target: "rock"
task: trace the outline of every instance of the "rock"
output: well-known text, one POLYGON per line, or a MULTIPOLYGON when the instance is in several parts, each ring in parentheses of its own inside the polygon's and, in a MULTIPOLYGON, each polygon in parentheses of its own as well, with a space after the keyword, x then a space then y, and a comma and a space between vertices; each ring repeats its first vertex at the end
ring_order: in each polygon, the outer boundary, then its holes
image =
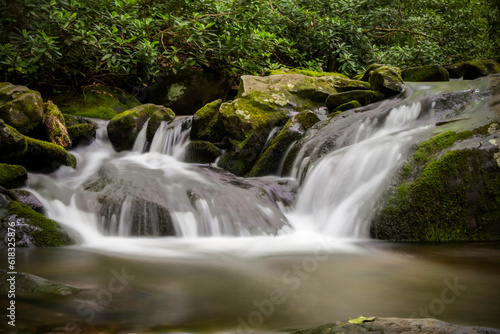
POLYGON ((487 76, 491 74, 500 73, 500 64, 493 60, 477 60, 475 61, 469 61, 465 63, 465 70, 463 76, 464 80, 472 80, 480 77, 487 76))
POLYGON ((198 110, 208 103, 218 99, 225 99, 230 89, 233 82, 232 78, 226 75, 220 74, 214 72, 187 69, 178 72, 176 75, 168 74, 161 74, 148 86, 138 88, 138 97, 141 102, 163 105, 172 109, 178 115, 192 115, 198 110))
POLYGON ((25 185, 28 177, 26 169, 22 166, 5 164, 0 163, 0 187, 10 188, 14 188, 21 187, 25 185))
POLYGON ((26 136, 27 144, 27 149, 25 153, 17 159, 14 160, 14 162, 23 166, 27 169, 31 171, 51 172, 63 165, 75 168, 77 163, 76 158, 62 147, 58 145, 44 141, 27 137, 26 136))
MULTIPOLYGON (((60 296, 72 295, 81 291, 80 289, 60 283, 53 282, 38 276, 22 272, 16 272, 15 279, 16 295, 29 295, 31 298, 33 295, 46 294, 60 296)), ((0 290, 3 294, 7 294, 10 288, 10 282, 6 280, 10 276, 6 270, 0 269, 0 290)))
POLYGON ((450 78, 457 79, 461 78, 463 77, 465 72, 466 64, 465 62, 461 62, 461 63, 446 65, 443 67, 447 70, 449 74, 450 78))
POLYGON ((354 324, 345 322, 338 322, 296 332, 293 334, 329 334, 334 333, 357 334, 379 333, 388 334, 413 333, 455 334, 459 333, 478 334, 500 334, 500 330, 476 326, 464 326, 456 325, 434 319, 424 319, 384 318, 375 318, 375 321, 354 324))
POLYGON ((190 135, 191 140, 195 140, 208 141, 214 143, 222 141, 224 134, 223 129, 220 128, 221 123, 219 120, 219 110, 222 103, 221 99, 209 103, 195 113, 193 117, 192 126, 191 130, 190 135))
POLYGON ((369 82, 372 90, 381 92, 388 96, 396 95, 400 93, 404 90, 404 83, 401 77, 401 71, 399 68, 378 64, 374 64, 369 67, 365 72, 362 78, 363 81, 369 82))
POLYGON ((381 239, 404 241, 423 241, 427 242, 444 241, 461 241, 494 240, 500 239, 500 167, 495 157, 500 141, 500 134, 497 123, 493 123, 487 132, 482 128, 471 131, 454 132, 448 131, 420 144, 410 161, 404 168, 403 177, 404 182, 393 191, 372 221, 372 234, 381 239))
POLYGON ((272 139, 263 152, 248 175, 251 177, 261 176, 281 173, 280 167, 285 158, 285 156, 292 144, 301 138, 305 131, 321 120, 316 113, 309 111, 304 111, 291 118, 275 138, 272 139))
POLYGON ((379 92, 374 91, 356 90, 345 92, 342 93, 332 94, 326 99, 326 105, 329 110, 334 110, 340 106, 353 101, 356 101, 362 106, 378 101, 384 98, 383 94, 379 92))
POLYGON ((402 77, 404 81, 415 82, 443 81, 449 81, 450 77, 449 73, 443 66, 439 65, 428 65, 422 66, 409 68, 402 71, 402 77))
POLYGON ((36 212, 41 213, 39 214, 44 214, 44 209, 43 205, 33 194, 26 190, 20 189, 14 189, 8 191, 8 196, 15 201, 19 202, 28 206, 36 212))
POLYGON ((122 112, 133 108, 141 104, 135 97, 121 90, 98 84, 87 87, 80 91, 76 92, 69 92, 56 96, 53 100, 58 106, 63 113, 86 117, 106 119, 111 119, 116 115, 122 112))
POLYGON ((72 143, 66 127, 64 118, 58 107, 49 100, 45 105, 45 113, 43 118, 43 122, 45 126, 47 135, 49 141, 57 145, 59 145, 65 148, 71 147, 72 143))
POLYGON ((7 233, 9 227, 14 224, 16 229, 15 240, 15 245, 17 248, 26 247, 55 247, 69 245, 74 242, 67 232, 62 229, 57 222, 49 219, 24 204, 14 201, 0 193, 0 247, 5 248, 9 247, 7 233))
POLYGON ((43 102, 42 98, 39 92, 33 91, 24 86, 18 86, 7 83, 0 83, 0 118, 7 124, 15 128, 24 135, 34 129, 42 121, 44 113, 43 102))
POLYGON ((1 118, 0 120, 0 161, 6 161, 13 158, 17 157, 21 155, 26 151, 27 147, 27 143, 25 137, 16 130, 16 129, 5 124, 1 118))
POLYGON ((362 106, 360 102, 356 101, 352 101, 342 104, 333 110, 329 116, 332 115, 337 114, 335 113, 346 111, 352 109, 358 108, 362 106))
POLYGON ((137 136, 145 123, 154 114, 159 113, 156 117, 165 120, 172 120, 175 115, 171 109, 162 106, 151 104, 145 104, 123 112, 117 115, 108 123, 107 128, 108 136, 116 151, 131 150, 137 137, 137 136))
POLYGON ((187 145, 184 160, 189 163, 198 163, 202 164, 215 162, 217 158, 222 154, 222 151, 210 142, 206 141, 192 141, 187 145))
POLYGON ((96 137, 96 126, 91 123, 84 123, 82 124, 75 125, 67 128, 68 134, 72 142, 72 146, 75 147, 80 144, 88 145, 94 141, 96 137))

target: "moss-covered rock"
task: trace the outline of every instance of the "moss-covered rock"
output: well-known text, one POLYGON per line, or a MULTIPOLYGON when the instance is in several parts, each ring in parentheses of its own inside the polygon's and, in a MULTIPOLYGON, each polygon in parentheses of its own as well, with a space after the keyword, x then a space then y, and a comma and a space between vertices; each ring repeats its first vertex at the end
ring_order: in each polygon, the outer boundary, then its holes
MULTIPOLYGON (((137 137, 137 136, 145 123, 155 114, 158 114, 155 119, 168 120, 172 120, 175 115, 172 110, 163 106, 151 104, 144 104, 116 115, 108 124, 107 127, 108 136, 112 144, 116 151, 131 150, 137 137)), ((154 135, 153 131, 150 132, 154 135)))
POLYGON ((326 106, 330 111, 334 110, 340 106, 353 101, 356 101, 362 106, 378 101, 384 98, 384 94, 375 91, 355 90, 341 93, 333 94, 328 97, 326 101, 326 106))
POLYGON ((333 116, 338 113, 352 109, 358 108, 362 106, 360 102, 356 101, 349 101, 349 102, 342 104, 333 110, 329 115, 329 116, 332 115, 333 116))
POLYGON ((7 125, 0 118, 0 161, 6 161, 19 156, 25 152, 27 148, 27 143, 25 137, 21 134, 14 128, 7 125))
POLYGON ((500 64, 493 60, 475 60, 473 61, 469 61, 465 63, 465 70, 463 76, 464 80, 472 80, 480 77, 487 76, 491 74, 500 73, 500 64))
POLYGON ((450 76, 447 70, 443 66, 435 64, 437 65, 429 65, 409 68, 402 71, 402 77, 404 81, 415 82, 449 81, 450 76))
MULTIPOLYGON (((39 276, 38 276, 23 272, 16 272, 16 294, 29 296, 31 298, 36 295, 43 295, 64 296, 76 294, 82 290, 71 286, 47 280, 39 276)), ((6 294, 10 289, 10 282, 5 279, 0 279, 0 292, 6 294)), ((4 276, 5 278, 9 276, 7 271, 0 269, 0 277, 4 276)))
POLYGON ((219 117, 219 110, 223 100, 216 100, 206 105, 195 113, 193 117, 192 126, 190 134, 190 138, 193 140, 209 141, 213 143, 219 142, 223 140, 224 135, 223 130, 219 128, 220 124, 219 117))
POLYGON ((186 162, 191 163, 200 163, 202 164, 215 162, 218 157, 222 154, 222 151, 210 142, 206 141, 191 141, 187 146, 185 150, 185 156, 184 158, 186 162))
POLYGON ((450 78, 454 79, 458 79, 463 77, 465 72, 466 65, 465 61, 460 63, 445 65, 444 64, 444 68, 448 71, 450 78))
POLYGON ((7 83, 1 83, 0 88, 0 118, 4 120, 5 123, 15 128, 20 132, 24 134, 28 133, 40 124, 43 118, 44 112, 43 100, 39 92, 31 90, 24 86, 18 86, 7 83))
POLYGON ((67 232, 62 229, 57 222, 49 219, 24 204, 12 200, 4 195, 0 194, 0 247, 7 247, 7 236, 8 228, 15 224, 15 241, 16 247, 58 247, 73 244, 74 242, 67 232))
POLYGON ((378 64, 374 64, 369 67, 365 72, 362 78, 363 81, 369 82, 372 90, 381 92, 388 96, 395 95, 401 93, 404 89, 404 83, 401 77, 401 71, 399 68, 378 64))
POLYGON ((27 143, 27 149, 25 153, 17 159, 13 160, 17 163, 32 171, 50 172, 55 170, 62 165, 69 166, 75 168, 77 163, 76 158, 61 146, 48 142, 36 139, 30 137, 26 137, 27 143))
POLYGON ((58 106, 63 113, 86 117, 106 119, 111 119, 116 115, 122 112, 133 108, 141 104, 135 97, 121 90, 102 85, 94 85, 77 92, 68 92, 55 97, 53 100, 58 106))
POLYGON ((52 101, 48 101, 45 105, 45 111, 43 119, 43 122, 45 126, 47 135, 49 141, 57 145, 59 145, 65 148, 71 147, 72 142, 68 133, 63 115, 59 109, 52 101))
POLYGON ((44 214, 44 208, 42 203, 30 192, 26 190, 22 189, 13 189, 9 190, 6 190, 6 194, 13 200, 19 202, 28 206, 35 211, 39 213, 44 214))
POLYGON ((280 168, 291 145, 303 136, 304 132, 315 124, 321 120, 316 113, 309 111, 303 111, 292 118, 288 120, 287 124, 281 130, 276 137, 271 140, 248 175, 251 177, 261 176, 281 173, 280 168))
POLYGON ((377 238, 401 241, 459 241, 496 240, 500 239, 500 167, 495 157, 499 148, 494 144, 498 135, 496 124, 493 124, 485 134, 484 127, 474 131, 446 132, 420 144, 412 158, 402 171, 403 183, 392 191, 372 222, 372 232, 377 238))
POLYGON ((321 77, 330 76, 342 78, 346 78, 348 77, 344 75, 339 73, 331 72, 321 72, 309 70, 297 69, 298 68, 293 69, 281 68, 283 69, 271 70, 266 72, 266 76, 272 75, 287 74, 297 74, 315 77, 321 77))
POLYGON ((22 166, 17 165, 1 164, 0 162, 0 187, 10 188, 14 188, 21 187, 25 185, 27 180, 27 173, 26 169, 22 166))
POLYGON ((67 128, 68 134, 72 142, 72 146, 75 147, 80 144, 88 145, 94 141, 96 137, 96 128, 94 124, 90 123, 85 123, 76 125, 67 128))

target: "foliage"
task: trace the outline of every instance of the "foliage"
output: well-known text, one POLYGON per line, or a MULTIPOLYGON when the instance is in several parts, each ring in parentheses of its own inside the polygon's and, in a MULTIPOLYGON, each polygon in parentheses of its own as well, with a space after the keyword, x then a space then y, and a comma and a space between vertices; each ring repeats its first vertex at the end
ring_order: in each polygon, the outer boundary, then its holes
POLYGON ((437 0, 408 1, 324 0, 171 0, 52 0, 43 2, 32 0, 11 1, 0 0, 0 80, 50 87, 69 86, 78 87, 96 82, 134 84, 138 81, 146 82, 161 72, 174 73, 187 67, 209 68, 235 74, 247 73, 259 74, 266 70, 287 67, 297 67, 319 71, 337 71, 350 75, 361 74, 367 65, 374 62, 405 66, 450 62, 488 56, 499 51, 498 25, 500 8, 499 1, 437 0))

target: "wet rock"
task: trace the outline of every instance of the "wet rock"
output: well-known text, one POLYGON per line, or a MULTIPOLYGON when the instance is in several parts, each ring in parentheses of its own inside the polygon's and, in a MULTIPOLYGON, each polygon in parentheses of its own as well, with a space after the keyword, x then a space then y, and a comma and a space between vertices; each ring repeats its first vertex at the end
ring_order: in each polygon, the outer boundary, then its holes
POLYGON ((362 106, 360 102, 356 101, 352 101, 342 104, 334 109, 329 116, 333 116, 335 114, 352 109, 358 108, 362 106))
POLYGON ((327 97, 326 104, 327 108, 332 111, 344 104, 348 103, 352 103, 352 101, 357 101, 360 106, 363 106, 371 103, 376 102, 384 98, 384 96, 382 93, 373 91, 365 90, 355 90, 346 92, 334 94, 327 97))
POLYGON ((0 83, 0 118, 7 124, 15 128, 20 132, 25 134, 36 128, 42 121, 44 113, 43 101, 40 93, 29 89, 24 86, 18 86, 8 83, 0 83))
POLYGON ((16 232, 14 244, 17 248, 26 247, 55 247, 69 245, 75 242, 69 235, 58 223, 45 217, 28 206, 19 202, 13 200, 4 194, 0 194, 0 248, 6 248, 11 246, 7 245, 11 242, 7 233, 9 227, 14 227, 16 232))
POLYGON ((133 108, 141 104, 135 97, 125 91, 102 85, 93 85, 76 92, 69 92, 56 96, 53 100, 63 113, 86 117, 106 119, 111 119, 116 115, 122 112, 133 108))
POLYGON ((404 81, 415 82, 442 81, 449 81, 450 77, 449 73, 443 66, 439 65, 428 65, 422 66, 409 68, 402 71, 402 77, 404 81))
POLYGON ((25 185, 28 177, 26 169, 22 166, 5 164, 0 163, 0 187, 10 188, 14 188, 21 187, 25 185))
MULTIPOLYGON (((108 123, 107 128, 108 136, 116 151, 131 150, 137 137, 137 136, 145 123, 154 115, 156 120, 172 120, 175 115, 171 109, 162 106, 151 104, 145 104, 123 112, 117 115, 108 123)), ((150 133, 154 134, 152 129, 150 133)))
POLYGON ((9 190, 8 193, 9 197, 15 201, 19 202, 28 206, 35 211, 39 213, 44 214, 44 209, 43 205, 33 194, 26 190, 19 189, 15 189, 13 190, 9 190))
POLYGON ((221 99, 209 103, 195 113, 193 117, 192 126, 190 134, 190 138, 193 140, 197 140, 208 141, 214 143, 221 142, 224 136, 223 129, 220 128, 221 124, 219 120, 219 110, 222 103, 221 99))
POLYGON ((446 65, 443 67, 448 71, 450 78, 454 79, 458 79, 463 77, 465 72, 466 64, 465 62, 461 62, 461 63, 446 65))
POLYGON ((413 333, 458 334, 456 333, 485 334, 500 334, 500 330, 476 326, 464 326, 456 325, 434 319, 415 319, 393 318, 376 318, 374 321, 356 324, 338 322, 296 332, 293 334, 327 334, 334 333, 357 334, 379 333, 388 334, 413 333))
POLYGON ((88 145, 94 141, 96 137, 96 126, 91 123, 83 123, 85 124, 80 124, 72 126, 67 127, 68 134, 72 142, 72 146, 75 147, 80 144, 88 145))
MULTIPOLYGON (((61 296, 73 295, 81 291, 80 289, 67 285, 51 281, 41 277, 23 272, 17 272, 15 275, 15 282, 16 294, 30 296, 42 294, 61 296)), ((6 294, 10 288, 10 282, 6 279, 12 277, 6 270, 0 269, 0 292, 6 294)))
POLYGON ((71 147, 72 143, 66 127, 64 118, 58 107, 50 101, 45 104, 45 111, 43 119, 43 124, 45 125, 47 136, 49 141, 57 145, 67 148, 71 147))
POLYGON ((27 143, 27 149, 24 154, 14 161, 29 170, 32 171, 51 172, 63 165, 75 168, 77 163, 76 158, 61 146, 48 142, 28 137, 26 137, 27 143))
POLYGON ((315 124, 320 121, 320 120, 317 114, 310 111, 304 111, 292 117, 281 130, 276 137, 271 140, 248 175, 248 176, 252 177, 268 175, 277 175, 281 174, 280 167, 286 156, 291 145, 303 136, 304 132, 315 124))
POLYGON ((213 163, 222 153, 222 151, 210 142, 206 141, 191 141, 186 148, 185 157, 184 158, 186 162, 191 163, 202 163, 200 164, 209 163, 213 163))

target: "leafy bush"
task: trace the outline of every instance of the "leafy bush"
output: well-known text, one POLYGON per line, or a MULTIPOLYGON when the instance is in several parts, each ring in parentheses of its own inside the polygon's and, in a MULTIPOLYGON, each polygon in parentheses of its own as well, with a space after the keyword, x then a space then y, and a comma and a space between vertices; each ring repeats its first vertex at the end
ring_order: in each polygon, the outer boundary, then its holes
POLYGON ((364 0, 169 0, 52 0, 43 2, 32 0, 11 1, 0 0, 0 72, 0 79, 41 87, 78 87, 95 82, 129 84, 156 76, 160 72, 176 72, 187 67, 209 68, 234 74, 257 73, 286 66, 318 70, 338 71, 350 75, 361 73, 368 64, 375 62, 391 64, 397 66, 411 66, 434 63, 445 63, 487 56, 498 51, 499 1, 433 0, 412 1, 364 0))

